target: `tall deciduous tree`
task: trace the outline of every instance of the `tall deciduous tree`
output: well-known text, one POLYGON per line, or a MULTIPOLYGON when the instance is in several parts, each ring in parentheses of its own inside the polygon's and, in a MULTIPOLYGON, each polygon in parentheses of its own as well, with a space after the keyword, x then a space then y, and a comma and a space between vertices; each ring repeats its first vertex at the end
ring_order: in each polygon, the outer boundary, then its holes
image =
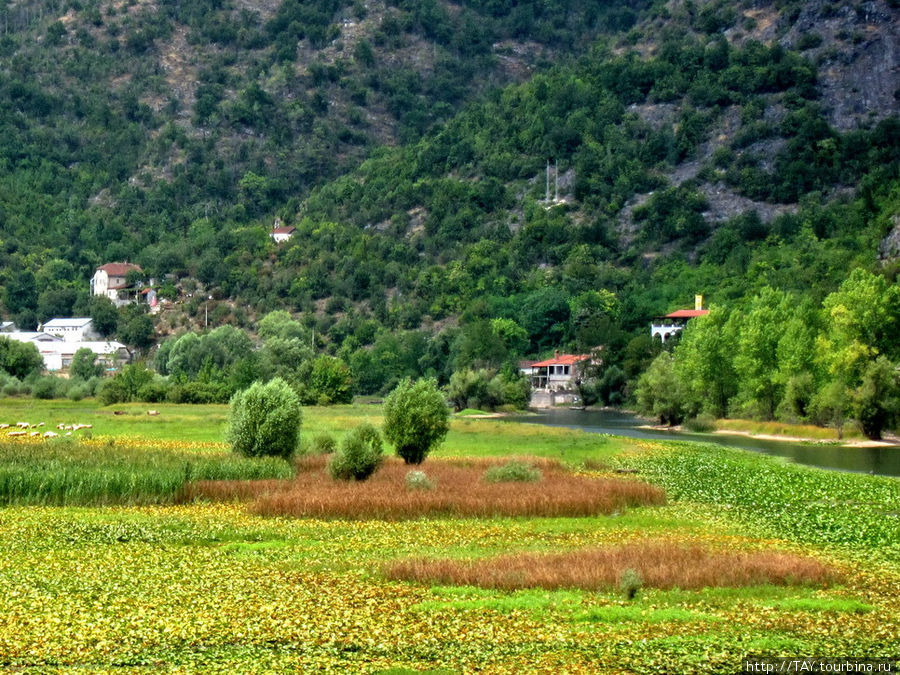
POLYGON ((838 378, 848 386, 855 386, 861 379, 870 362, 880 354, 895 359, 900 353, 900 342, 897 338, 900 333, 900 286, 889 283, 885 277, 858 268, 842 283, 838 291, 827 296, 824 302, 824 334, 819 341, 818 350, 830 376, 838 378))
POLYGON ((883 431, 900 411, 900 373, 897 366, 882 356, 867 365, 863 375, 861 385, 853 391, 852 398, 853 413, 863 433, 870 439, 880 439, 883 431))
POLYGON ((745 312, 733 315, 738 320, 737 349, 733 364, 738 377, 738 400, 744 409, 768 419, 773 419, 783 392, 783 385, 778 376, 778 346, 783 336, 786 322, 790 319, 796 299, 782 292, 769 288, 764 288, 761 293, 753 298, 745 312))
POLYGON ((698 402, 699 406, 717 417, 724 417, 727 413, 729 401, 738 391, 738 378, 734 366, 734 356, 736 349, 736 338, 733 323, 729 322, 729 313, 723 308, 712 306, 708 315, 692 319, 684 330, 680 342, 675 350, 676 368, 680 378, 685 384, 691 398, 698 402))
POLYGON ((668 352, 662 352, 653 362, 645 373, 639 378, 635 393, 640 413, 654 416, 663 424, 671 425, 680 423, 688 413, 688 393, 675 371, 673 355, 668 352))

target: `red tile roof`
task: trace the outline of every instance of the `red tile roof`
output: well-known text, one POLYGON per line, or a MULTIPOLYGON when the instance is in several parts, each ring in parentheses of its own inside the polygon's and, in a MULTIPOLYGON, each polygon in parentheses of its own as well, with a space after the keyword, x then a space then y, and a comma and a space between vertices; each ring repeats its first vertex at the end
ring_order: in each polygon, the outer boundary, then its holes
POLYGON ((293 226, 283 226, 274 228, 273 227, 272 234, 293 234, 297 229, 293 226))
POLYGON ((665 318, 693 318, 706 315, 709 313, 709 310, 691 310, 683 309, 665 315, 665 318))
POLYGON ((133 270, 139 272, 143 272, 142 268, 136 264, 128 263, 108 263, 98 268, 99 270, 103 270, 110 276, 125 277, 128 272, 133 270))
POLYGON ((574 365, 581 362, 590 360, 591 356, 589 355, 583 355, 563 354, 543 361, 532 363, 531 367, 545 367, 555 365, 574 365))

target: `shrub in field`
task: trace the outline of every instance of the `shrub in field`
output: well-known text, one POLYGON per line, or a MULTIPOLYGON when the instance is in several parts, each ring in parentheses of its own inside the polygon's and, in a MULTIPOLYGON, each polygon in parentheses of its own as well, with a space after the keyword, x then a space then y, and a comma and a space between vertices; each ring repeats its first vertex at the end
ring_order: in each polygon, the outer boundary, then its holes
POLYGON ((117 403, 128 401, 128 395, 125 388, 118 378, 104 380, 97 389, 97 396, 103 405, 111 405, 117 403))
POLYGON ((247 389, 237 393, 232 397, 230 405, 228 439, 235 451, 249 457, 263 456, 290 457, 296 449, 302 416, 299 400, 292 388, 280 378, 276 378, 267 383, 256 382, 247 389))
POLYGON ((363 423, 349 432, 342 441, 338 450, 332 457, 328 465, 329 471, 332 477, 339 480, 353 480, 362 481, 371 476, 380 465, 383 458, 383 447, 380 433, 371 424, 363 423))
POLYGON ((406 378, 395 388, 387 398, 384 405, 384 435, 395 446, 397 454, 408 464, 420 464, 432 449, 444 439, 449 429, 449 410, 435 380, 427 379, 415 381, 406 378))
POLYGON ((410 470, 405 477, 405 483, 408 490, 432 490, 435 486, 434 482, 422 471, 418 470, 410 470))
POLYGON ((64 394, 66 388, 65 383, 59 382, 57 377, 50 376, 38 378, 34 381, 32 388, 32 396, 39 399, 50 399, 57 398, 64 394))
POLYGON ((162 402, 166 400, 168 389, 166 382, 160 378, 157 378, 141 386, 137 393, 137 400, 144 402, 153 403, 162 402))
POLYGON ((536 482, 541 480, 542 474, 540 470, 525 462, 517 460, 511 460, 505 464, 489 468, 485 473, 484 477, 487 482, 495 483, 506 482, 536 482))
POLYGON ((324 433, 320 433, 313 437, 308 448, 308 452, 311 454, 331 454, 335 452, 337 448, 337 444, 334 438, 330 434, 324 433))
POLYGON ((627 568, 622 573, 619 579, 619 588, 628 600, 633 600, 637 595, 643 583, 639 574, 633 568, 627 568))

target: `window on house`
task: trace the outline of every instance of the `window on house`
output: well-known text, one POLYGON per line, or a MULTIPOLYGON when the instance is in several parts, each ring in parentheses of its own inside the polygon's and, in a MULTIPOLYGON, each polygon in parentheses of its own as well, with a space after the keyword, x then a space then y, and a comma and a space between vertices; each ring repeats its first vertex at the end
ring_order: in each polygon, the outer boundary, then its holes
POLYGON ((569 375, 570 371, 570 367, 568 366, 563 366, 563 374, 568 375, 569 375))

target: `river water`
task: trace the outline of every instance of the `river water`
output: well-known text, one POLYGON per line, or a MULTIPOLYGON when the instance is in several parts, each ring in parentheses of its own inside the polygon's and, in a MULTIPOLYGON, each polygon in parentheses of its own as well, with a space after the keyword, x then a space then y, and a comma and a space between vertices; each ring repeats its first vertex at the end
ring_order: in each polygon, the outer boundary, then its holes
POLYGON ((846 447, 837 445, 765 440, 738 436, 655 430, 640 428, 646 421, 624 412, 612 410, 561 410, 557 409, 526 416, 507 418, 519 422, 580 429, 587 432, 609 434, 636 438, 662 440, 685 440, 706 442, 784 457, 799 463, 830 469, 893 476, 900 476, 900 446, 870 447, 846 447))

